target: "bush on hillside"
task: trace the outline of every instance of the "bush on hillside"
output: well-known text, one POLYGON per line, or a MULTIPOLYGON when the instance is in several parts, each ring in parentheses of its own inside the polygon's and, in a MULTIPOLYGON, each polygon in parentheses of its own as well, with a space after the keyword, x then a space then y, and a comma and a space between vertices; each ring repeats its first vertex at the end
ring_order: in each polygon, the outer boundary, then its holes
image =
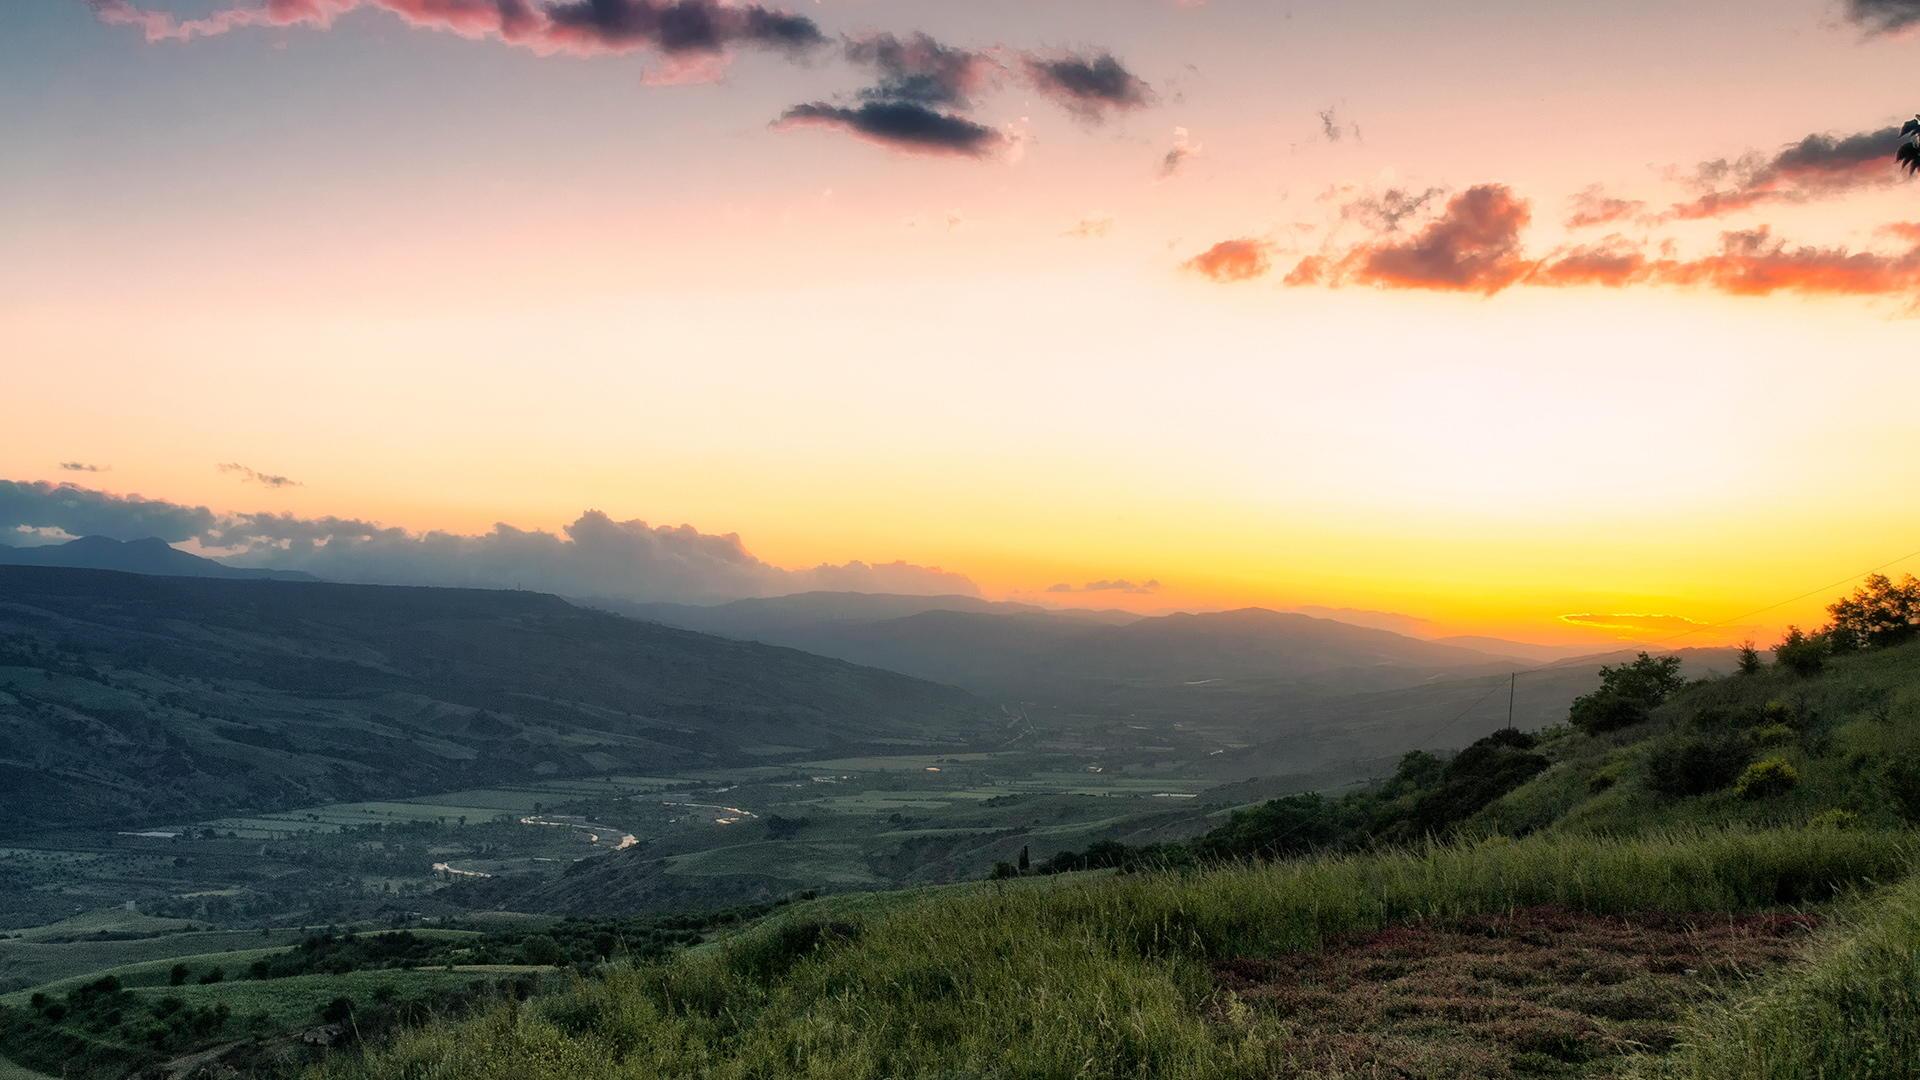
POLYGON ((1742 675, 1756 675, 1763 669, 1764 665, 1763 659, 1753 642, 1749 640, 1740 645, 1737 663, 1737 672, 1742 675))
POLYGON ((1673 797, 1697 796, 1720 790, 1733 783, 1740 775, 1750 756, 1745 739, 1731 736, 1686 736, 1663 740, 1651 749, 1649 784, 1657 793, 1673 797))
POLYGON ((1502 796, 1515 789, 1549 767, 1549 759, 1533 750, 1538 741, 1532 735, 1505 728, 1469 745, 1447 763, 1436 783, 1414 800, 1410 810, 1376 826, 1375 834, 1385 839, 1404 840, 1444 834, 1502 796))
POLYGON ((1910 761, 1894 761, 1885 766, 1883 781, 1886 792, 1893 807, 1910 822, 1920 823, 1920 766, 1910 761))
POLYGON ((1750 765, 1742 772, 1734 786, 1735 794, 1744 799, 1753 800, 1775 797, 1790 791, 1798 784, 1799 776, 1791 764, 1781 758, 1769 758, 1750 765))
POLYGON ((1344 831, 1327 798, 1315 792, 1271 800, 1259 806, 1234 812, 1225 824, 1193 842, 1197 854, 1210 859, 1255 858, 1275 858, 1300 854, 1333 846, 1342 838, 1344 831))
POLYGON ((1643 651, 1631 663, 1601 667, 1601 687, 1574 700, 1570 709, 1569 720, 1578 729, 1589 735, 1620 729, 1644 721, 1654 709, 1685 685, 1684 677, 1680 674, 1681 660, 1674 655, 1655 659, 1643 651))
POLYGON ((1786 636, 1773 649, 1777 663, 1798 675, 1811 676, 1821 671, 1832 650, 1830 636, 1824 633, 1808 634, 1796 626, 1789 626, 1786 636))

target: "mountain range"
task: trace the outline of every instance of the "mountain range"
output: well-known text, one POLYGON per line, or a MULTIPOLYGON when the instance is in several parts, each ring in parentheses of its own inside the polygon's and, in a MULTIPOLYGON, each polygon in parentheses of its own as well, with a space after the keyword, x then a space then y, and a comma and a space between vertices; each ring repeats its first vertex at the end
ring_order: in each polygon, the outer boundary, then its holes
POLYGON ((0 546, 0 565, 58 567, 101 570, 164 576, 295 581, 317 581, 313 575, 300 571, 240 568, 182 551, 157 538, 122 541, 102 536, 85 536, 63 543, 26 547, 0 546))
POLYGON ((962 690, 784 648, 719 638, 578 607, 550 595, 522 592, 156 576, 50 567, 0 566, 0 791, 0 831, 28 825, 199 819, 229 810, 279 808, 435 791, 529 777, 730 764, 773 745, 795 752, 854 752, 873 743, 962 747, 982 731, 988 706, 962 690))
POLYGON ((783 645, 952 684, 986 695, 1079 704, 1103 700, 1124 711, 1139 707, 1138 699, 1188 691, 1196 700, 1236 688, 1307 692, 1373 690, 1420 684, 1437 677, 1485 674, 1530 665, 1531 660, 1302 614, 1252 608, 1222 612, 1139 617, 1120 612, 1061 611, 961 597, 908 597, 809 592, 770 600, 743 600, 709 607, 657 604, 616 605, 625 614, 704 632, 783 645))

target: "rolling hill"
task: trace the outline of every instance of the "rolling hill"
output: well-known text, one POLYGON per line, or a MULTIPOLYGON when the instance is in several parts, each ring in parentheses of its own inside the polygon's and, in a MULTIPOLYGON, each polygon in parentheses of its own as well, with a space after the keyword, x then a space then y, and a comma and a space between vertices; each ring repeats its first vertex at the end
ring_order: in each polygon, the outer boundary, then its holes
POLYGON ((1041 703, 1076 712, 1122 718, 1219 721, 1274 716, 1308 700, 1419 686, 1438 678, 1471 678, 1529 665, 1519 658, 1301 614, 1258 609, 1139 618, 1116 612, 1066 612, 966 598, 848 597, 836 593, 706 607, 647 605, 630 609, 639 617, 744 639, 773 643, 960 686, 983 695, 1041 703))
POLYGON ((57 567, 114 571, 152 575, 257 580, 313 581, 319 579, 302 571, 240 568, 178 550, 157 537, 124 542, 101 536, 87 536, 63 543, 28 547, 0 546, 0 565, 57 567))
POLYGON ((782 648, 713 637, 580 608, 552 596, 520 592, 200 579, 37 567, 0 567, 0 790, 0 829, 78 822, 182 820, 225 812, 424 792, 506 778, 725 763, 770 744, 800 750, 842 750, 877 738, 956 746, 976 734, 985 706, 960 690, 782 648))

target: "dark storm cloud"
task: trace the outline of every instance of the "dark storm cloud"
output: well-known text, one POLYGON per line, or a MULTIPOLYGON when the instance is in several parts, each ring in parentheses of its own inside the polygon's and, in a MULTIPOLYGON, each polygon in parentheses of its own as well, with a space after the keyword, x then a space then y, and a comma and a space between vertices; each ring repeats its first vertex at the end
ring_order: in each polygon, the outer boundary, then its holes
POLYGON ((778 127, 817 126, 843 130, 883 146, 908 153, 984 157, 1003 144, 1005 138, 993 129, 956 114, 941 112, 913 101, 868 101, 852 107, 816 102, 792 107, 775 122, 778 127))
POLYGON ((879 82, 860 92, 863 99, 875 101, 910 102, 928 106, 964 106, 987 85, 1000 66, 985 53, 947 45, 921 32, 903 37, 892 34, 876 34, 847 41, 844 52, 850 62, 875 69, 879 82))
POLYGON ((1899 33, 1920 24, 1920 0, 1847 0, 1846 13, 1851 20, 1874 34, 1899 33))
POLYGON ((1028 77, 1037 89, 1085 120, 1099 121, 1116 112, 1137 109, 1150 103, 1153 99, 1152 88, 1109 52, 1088 56, 1068 53, 1050 56, 1030 54, 1024 58, 1028 77))
POLYGON ((810 18, 757 6, 733 6, 710 0, 569 0, 544 7, 549 26, 546 37, 556 43, 620 48, 646 46, 666 54, 717 53, 736 45, 804 51, 825 43, 826 37, 810 18))

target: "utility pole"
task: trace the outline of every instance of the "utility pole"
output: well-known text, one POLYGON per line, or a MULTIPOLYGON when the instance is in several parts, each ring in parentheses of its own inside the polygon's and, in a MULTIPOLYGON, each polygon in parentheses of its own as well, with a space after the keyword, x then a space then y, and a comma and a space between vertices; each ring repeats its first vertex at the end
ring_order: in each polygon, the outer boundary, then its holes
POLYGON ((1510 673, 1510 686, 1508 720, 1507 730, 1514 730, 1514 714, 1515 692, 1517 684, 1517 672, 1510 673))

